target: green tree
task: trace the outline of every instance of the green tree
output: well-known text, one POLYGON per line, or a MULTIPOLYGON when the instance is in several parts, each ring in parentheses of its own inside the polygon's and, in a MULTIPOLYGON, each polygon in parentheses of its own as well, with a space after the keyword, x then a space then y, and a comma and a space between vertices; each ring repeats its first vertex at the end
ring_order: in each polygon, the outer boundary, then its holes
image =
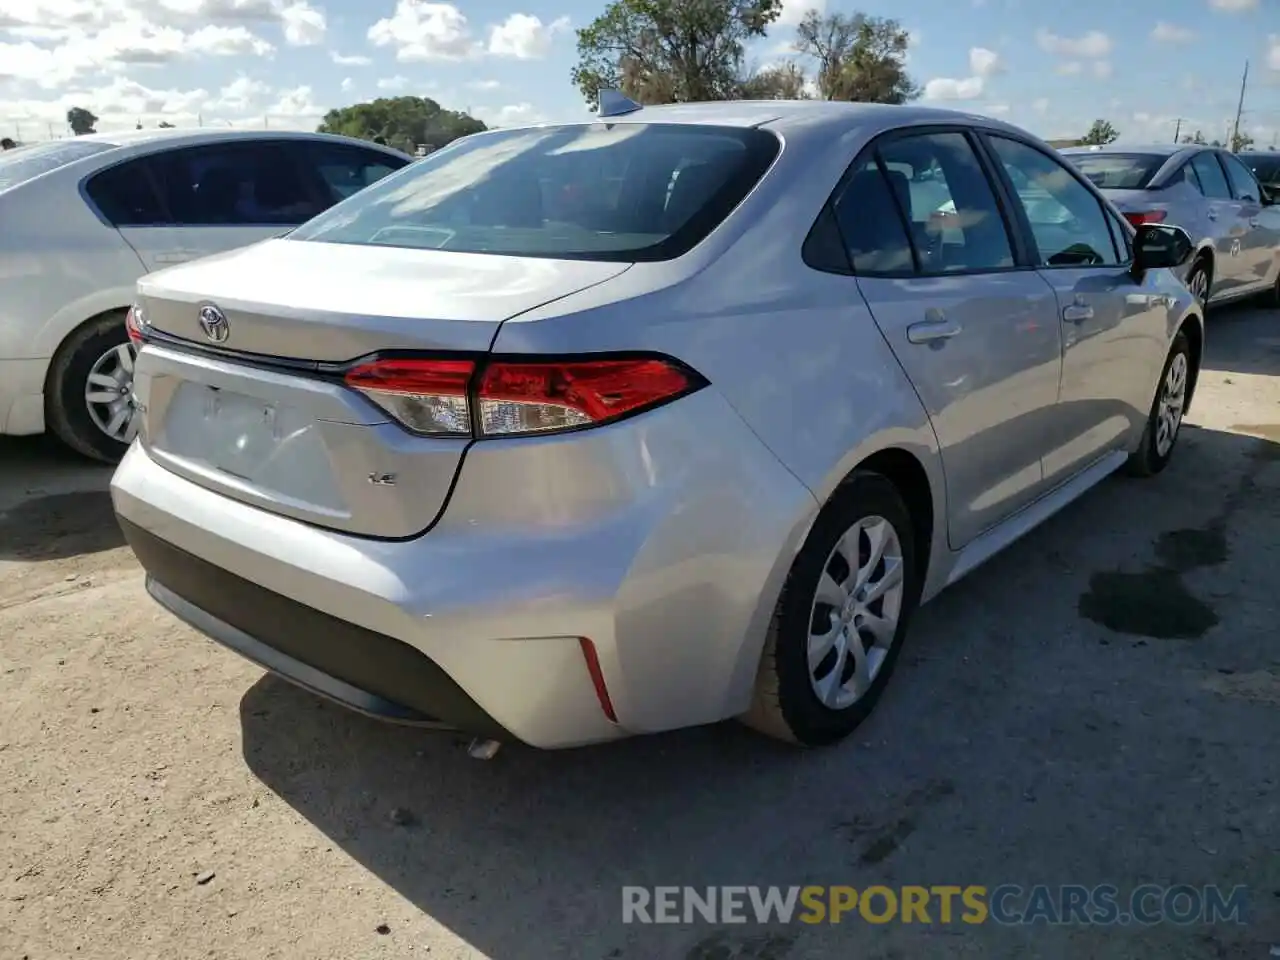
POLYGON ((438 149, 459 138, 488 129, 484 123, 466 113, 444 109, 435 100, 412 96, 390 97, 328 111, 318 128, 318 132, 338 134, 382 143, 412 154, 420 143, 431 149, 438 149))
POLYGON ((870 16, 860 13, 823 15, 817 10, 810 10, 798 26, 794 43, 795 51, 817 62, 816 82, 820 96, 825 99, 902 104, 918 98, 922 92, 906 72, 905 59, 909 44, 909 34, 896 19, 870 16))
POLYGON ((743 63, 747 41, 763 37, 782 11, 782 0, 613 0, 599 17, 577 32, 578 62, 570 76, 592 109, 596 108, 600 89, 619 89, 642 104, 737 99, 754 77, 744 76, 743 63))
POLYGON ((1247 150, 1254 145, 1255 141, 1253 137, 1247 133, 1243 132, 1237 132, 1232 135, 1230 148, 1232 152, 1237 153, 1247 150))
POLYGON ((66 117, 67 123, 73 134, 77 136, 94 133, 98 117, 88 110, 80 107, 72 107, 67 112, 66 117))
POLYGON ((1119 133, 1111 123, 1103 119, 1096 119, 1080 142, 1083 145, 1104 145, 1112 143, 1119 137, 1119 133))
POLYGON ((761 100, 794 100, 809 99, 809 94, 806 88, 807 78, 802 68, 795 63, 787 62, 758 71, 742 80, 739 89, 739 95, 742 99, 761 100))
POLYGON ((1184 135, 1180 141, 1184 144, 1208 145, 1203 133, 1197 129, 1193 135, 1184 135))

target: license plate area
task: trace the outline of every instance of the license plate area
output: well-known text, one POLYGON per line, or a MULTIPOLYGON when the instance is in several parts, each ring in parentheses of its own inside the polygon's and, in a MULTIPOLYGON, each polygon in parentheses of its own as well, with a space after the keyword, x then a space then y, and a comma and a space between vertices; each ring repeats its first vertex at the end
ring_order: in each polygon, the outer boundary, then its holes
POLYGON ((342 510, 342 499, 333 481, 332 469, 322 423, 294 404, 274 399, 267 399, 216 386, 191 382, 178 383, 166 408, 161 430, 152 435, 151 445, 163 455, 181 460, 186 466, 242 484, 259 493, 326 511, 342 510))

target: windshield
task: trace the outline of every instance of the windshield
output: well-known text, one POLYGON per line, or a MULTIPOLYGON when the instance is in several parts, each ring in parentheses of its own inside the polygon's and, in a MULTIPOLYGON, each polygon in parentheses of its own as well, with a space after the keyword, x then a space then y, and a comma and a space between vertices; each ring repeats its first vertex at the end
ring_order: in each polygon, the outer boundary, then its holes
POLYGON ((1145 189, 1158 170, 1165 164, 1169 157, 1154 155, 1111 153, 1079 153, 1064 154, 1082 174, 1101 189, 1145 189))
POLYGON ((33 178, 80 159, 116 148, 116 144, 93 141, 60 140, 37 143, 0 153, 0 191, 14 187, 33 178))
POLYGON ((1248 156, 1243 158, 1260 182, 1265 185, 1280 185, 1280 154, 1274 157, 1268 157, 1248 156))
POLYGON ((323 213, 288 235, 291 240, 433 249, 518 256, 617 261, 669 259, 688 250, 719 224, 753 187, 779 152, 778 138, 762 130, 677 124, 590 123, 485 133, 468 137, 428 156, 323 213))

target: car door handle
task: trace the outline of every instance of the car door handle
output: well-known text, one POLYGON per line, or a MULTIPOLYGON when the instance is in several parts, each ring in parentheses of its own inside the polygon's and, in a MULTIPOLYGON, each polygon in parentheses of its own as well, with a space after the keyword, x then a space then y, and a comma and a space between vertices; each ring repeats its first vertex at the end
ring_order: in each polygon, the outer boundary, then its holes
POLYGON ((1064 308, 1062 313, 1063 319, 1068 322, 1077 323, 1093 319, 1094 315, 1094 309, 1090 306, 1077 304, 1064 308))
POLYGON ((907 329, 907 336, 910 343, 917 344, 924 344, 949 339, 958 335, 962 332, 962 327, 953 321, 943 320, 931 320, 910 325, 907 329))
POLYGON ((155 256, 156 263, 174 264, 186 262, 196 258, 198 252, 185 250, 175 250, 161 253, 155 256))
POLYGON ((1260 220, 1257 216, 1249 220, 1249 226, 1256 228, 1260 226, 1260 220))
POLYGON ((1217 220, 1218 216, 1217 211, 1213 209, 1210 209, 1207 214, 1208 219, 1213 220, 1217 220))

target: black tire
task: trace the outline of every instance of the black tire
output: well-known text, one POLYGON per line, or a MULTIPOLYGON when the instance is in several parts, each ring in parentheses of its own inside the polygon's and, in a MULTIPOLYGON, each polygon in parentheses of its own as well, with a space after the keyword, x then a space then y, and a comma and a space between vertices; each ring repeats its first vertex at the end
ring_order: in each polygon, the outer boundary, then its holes
POLYGON ((1206 258, 1202 256, 1197 258, 1188 272, 1185 284, 1188 290, 1194 291, 1195 287, 1194 281, 1198 273, 1203 276, 1205 294, 1203 298, 1197 298, 1203 311, 1208 309, 1208 300, 1212 282, 1212 271, 1206 258))
POLYGON ((46 383, 45 400, 46 427, 65 445, 83 456, 106 463, 118 462, 129 446, 111 438, 94 424, 85 402, 85 389, 93 364, 108 351, 126 342, 128 338, 124 322, 125 310, 99 316, 85 323, 68 337, 53 359, 46 383))
POLYGON ((819 515, 786 580, 770 626, 756 680, 755 695, 751 709, 739 719, 758 732, 797 745, 810 747, 834 744, 851 734, 872 712, 890 678, 920 596, 921 583, 911 517, 894 484, 883 476, 872 472, 856 471, 819 515), (904 587, 896 632, 883 662, 866 692, 849 706, 837 711, 823 704, 811 686, 807 651, 813 601, 827 561, 839 539, 860 519, 881 516, 894 527, 902 551, 904 587))
POLYGON ((1129 458, 1124 469, 1131 476, 1143 478, 1154 476, 1162 472, 1171 460, 1181 431, 1181 421, 1168 450, 1162 456, 1157 449, 1157 424, 1160 405, 1169 371, 1178 355, 1185 356, 1188 373, 1188 390, 1193 372, 1193 359, 1188 338, 1180 330, 1174 340, 1158 381, 1140 446, 1129 458))

